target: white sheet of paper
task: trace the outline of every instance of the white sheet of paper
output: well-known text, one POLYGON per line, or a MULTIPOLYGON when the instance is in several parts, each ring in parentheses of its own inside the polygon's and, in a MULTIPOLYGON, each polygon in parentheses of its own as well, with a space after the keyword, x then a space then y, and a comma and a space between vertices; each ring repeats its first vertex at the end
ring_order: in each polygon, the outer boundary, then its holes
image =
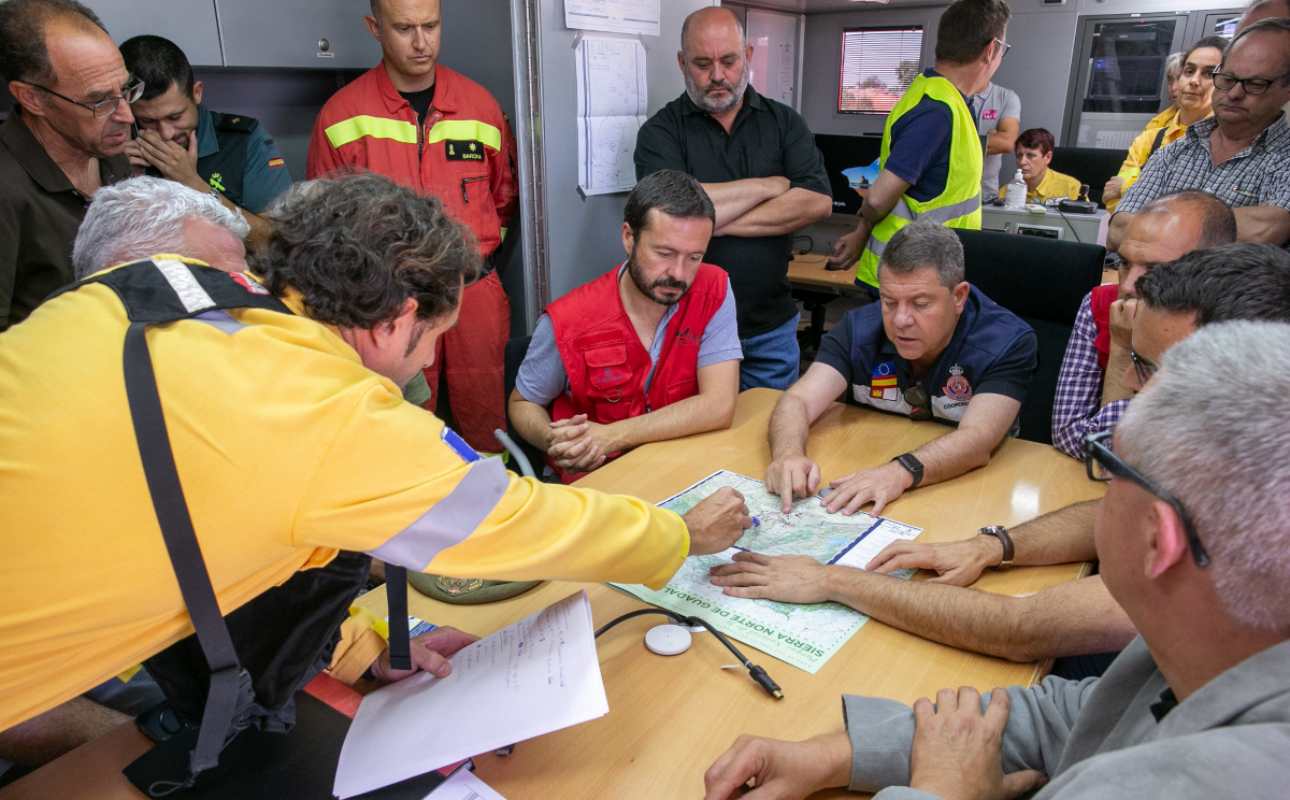
POLYGON ((376 789, 467 758, 605 715, 608 705, 595 647, 592 612, 584 590, 462 649, 452 657, 453 673, 440 681, 425 672, 377 690, 364 698, 342 746, 333 792, 342 799, 376 789))
POLYGON ((481 780, 475 773, 463 768, 454 773, 451 777, 429 794, 423 800, 505 800, 505 798, 481 780))
POLYGON ((575 47, 578 112, 577 124, 579 163, 578 185, 586 196, 629 191, 635 184, 634 149, 638 131, 647 118, 646 54, 640 40, 597 36, 583 36, 575 47))
POLYGON ((570 29, 592 30, 631 34, 656 36, 660 36, 661 8, 660 0, 565 0, 565 26, 570 29))

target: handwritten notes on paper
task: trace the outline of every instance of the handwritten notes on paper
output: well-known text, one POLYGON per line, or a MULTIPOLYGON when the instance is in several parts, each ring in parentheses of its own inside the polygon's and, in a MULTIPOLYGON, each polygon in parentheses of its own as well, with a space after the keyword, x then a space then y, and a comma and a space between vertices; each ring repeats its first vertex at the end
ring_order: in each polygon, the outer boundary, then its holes
POLYGON ((346 798, 415 776, 457 761, 605 715, 608 705, 597 657, 590 604, 585 590, 468 646, 452 656, 453 674, 440 680, 424 672, 380 689, 364 697, 342 747, 334 788, 337 797, 346 798))
POLYGON ((634 150, 637 132, 646 119, 647 90, 646 77, 646 55, 642 43, 635 39, 588 36, 579 41, 575 50, 577 65, 579 188, 587 195, 629 191, 635 184, 634 150))

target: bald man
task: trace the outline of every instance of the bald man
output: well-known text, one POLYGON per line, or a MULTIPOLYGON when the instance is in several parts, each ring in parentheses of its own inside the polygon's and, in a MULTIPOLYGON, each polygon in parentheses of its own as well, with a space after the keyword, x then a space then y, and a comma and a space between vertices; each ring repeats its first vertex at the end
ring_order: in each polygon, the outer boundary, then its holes
POLYGON ((790 107, 761 95, 749 83, 752 48, 737 17, 727 8, 709 8, 692 13, 684 23, 678 61, 687 90, 652 117, 639 131, 634 155, 638 179, 663 169, 676 169, 698 178, 716 208, 716 228, 703 260, 727 270, 734 291, 742 350, 740 389, 759 387, 785 389, 798 378, 800 355, 796 336, 798 312, 787 278, 791 233, 832 213, 831 190, 821 156, 803 118, 790 107))
POLYGON ((73 0, 11 0, 0 4, 0 70, 16 103, 12 114, 0 127, 0 332, 25 319, 46 296, 72 280, 71 245, 90 198, 101 187, 131 176, 130 165, 124 154, 134 119, 128 104, 142 93, 142 84, 130 78, 120 54, 95 13, 73 0))
POLYGON ((1192 251, 1234 242, 1237 231, 1234 214, 1224 203, 1209 193, 1191 191, 1164 197, 1147 205, 1131 222, 1122 244, 1118 283, 1095 287, 1084 299, 1077 315, 1059 373, 1052 418, 1052 439, 1054 447, 1076 459, 1083 459, 1087 436, 1113 429, 1123 414, 1132 393, 1123 380, 1130 358, 1128 342, 1138 280, 1156 265, 1170 262, 1192 251))

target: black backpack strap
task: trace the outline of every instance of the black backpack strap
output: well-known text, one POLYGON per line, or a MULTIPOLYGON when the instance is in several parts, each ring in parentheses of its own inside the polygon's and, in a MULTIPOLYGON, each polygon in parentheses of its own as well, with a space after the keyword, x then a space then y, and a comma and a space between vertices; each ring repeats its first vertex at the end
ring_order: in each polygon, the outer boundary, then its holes
POLYGON ((1160 148, 1162 144, 1167 131, 1167 126, 1159 128, 1158 130, 1148 154, 1148 159, 1160 148))
POLYGON ((142 463, 154 509, 178 583, 211 674, 210 683, 196 745, 190 756, 189 786, 197 774, 216 765, 237 711, 245 702, 242 693, 250 688, 249 678, 242 669, 217 602, 195 534, 173 456, 145 335, 148 324, 134 321, 126 331, 124 351, 124 374, 128 401, 142 463))
POLYGON ((386 563, 385 569, 388 617, 388 644, 390 661, 392 669, 411 670, 409 626, 407 616, 407 577, 405 568, 386 563))

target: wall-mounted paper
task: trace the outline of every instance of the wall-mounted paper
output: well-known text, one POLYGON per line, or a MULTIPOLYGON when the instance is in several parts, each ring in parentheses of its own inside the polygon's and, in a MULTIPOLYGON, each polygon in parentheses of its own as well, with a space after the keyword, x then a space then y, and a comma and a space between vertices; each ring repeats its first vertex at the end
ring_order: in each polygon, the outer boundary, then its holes
POLYGON ((590 30, 656 36, 660 34, 661 11, 660 0, 565 0, 565 23, 567 28, 577 30, 590 30))
POLYGON ((635 184, 634 150, 637 132, 646 119, 647 106, 646 57, 643 45, 636 39, 584 35, 575 47, 578 109, 579 188, 587 195, 629 191, 635 184))

